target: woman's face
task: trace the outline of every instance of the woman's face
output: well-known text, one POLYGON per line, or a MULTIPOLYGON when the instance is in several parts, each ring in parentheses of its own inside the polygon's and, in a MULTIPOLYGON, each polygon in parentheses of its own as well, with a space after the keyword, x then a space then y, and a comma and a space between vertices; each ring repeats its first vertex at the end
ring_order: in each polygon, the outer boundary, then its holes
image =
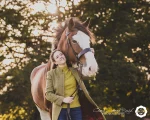
POLYGON ((66 58, 62 52, 60 51, 56 51, 53 56, 53 57, 55 61, 54 63, 60 65, 67 63, 66 62, 66 58))

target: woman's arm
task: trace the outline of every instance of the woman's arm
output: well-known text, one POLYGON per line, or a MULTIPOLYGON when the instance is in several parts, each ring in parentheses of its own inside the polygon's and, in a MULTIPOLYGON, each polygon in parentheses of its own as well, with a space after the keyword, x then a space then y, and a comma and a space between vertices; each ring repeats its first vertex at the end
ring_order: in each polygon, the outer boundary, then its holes
POLYGON ((54 89, 52 79, 52 71, 50 71, 47 73, 46 82, 46 89, 45 96, 47 100, 53 103, 53 102, 56 103, 56 104, 61 106, 62 102, 63 102, 64 98, 65 97, 57 95, 54 93, 54 89))

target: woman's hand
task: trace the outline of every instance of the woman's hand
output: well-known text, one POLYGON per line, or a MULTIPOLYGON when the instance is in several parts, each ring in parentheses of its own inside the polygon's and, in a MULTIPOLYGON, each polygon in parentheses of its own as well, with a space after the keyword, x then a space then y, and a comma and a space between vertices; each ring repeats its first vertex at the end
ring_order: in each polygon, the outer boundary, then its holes
POLYGON ((64 104, 65 103, 69 103, 73 102, 73 97, 67 97, 63 99, 64 104))

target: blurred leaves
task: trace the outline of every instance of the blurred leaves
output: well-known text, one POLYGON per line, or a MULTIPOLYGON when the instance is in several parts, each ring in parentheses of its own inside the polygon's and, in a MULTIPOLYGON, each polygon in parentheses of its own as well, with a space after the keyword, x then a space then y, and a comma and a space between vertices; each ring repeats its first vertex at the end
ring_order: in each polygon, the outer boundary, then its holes
MULTIPOLYGON (((13 0, 8 1, 2 0, 0 4, 0 57, 0 119, 10 119, 14 120, 27 119, 38 120, 39 114, 33 102, 30 90, 30 74, 33 68, 48 60, 51 49, 51 45, 50 41, 52 40, 55 33, 51 28, 50 23, 63 21, 69 17, 78 17, 81 21, 85 21, 87 18, 91 18, 90 28, 95 33, 97 44, 92 46, 95 50, 95 56, 99 66, 99 72, 96 77, 96 81, 85 81, 86 85, 92 97, 101 108, 110 111, 116 108, 134 108, 139 105, 143 105, 149 108, 150 92, 149 94, 150 89, 148 76, 150 73, 150 36, 149 32, 150 28, 149 1, 145 0, 104 0, 83 0, 76 4, 72 1, 68 0, 66 6, 64 7, 65 13, 61 11, 59 4, 59 0, 56 0, 56 5, 58 6, 57 13, 51 14, 45 11, 38 12, 34 13, 30 7, 32 3, 37 3, 37 0, 29 0, 23 1, 17 0, 13 1, 13 0), (4 60, 9 58, 12 62, 8 64, 4 60)), ((43 0, 44 3, 49 3, 49 0, 43 0)))

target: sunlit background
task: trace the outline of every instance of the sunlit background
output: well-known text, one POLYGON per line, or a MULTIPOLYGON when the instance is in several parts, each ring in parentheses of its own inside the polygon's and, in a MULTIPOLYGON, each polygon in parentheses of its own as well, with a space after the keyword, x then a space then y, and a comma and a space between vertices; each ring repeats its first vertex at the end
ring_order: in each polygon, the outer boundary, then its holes
MULTIPOLYGON (((1 69, 0 74, 1 75, 2 75, 7 72, 11 69, 17 66, 21 69, 29 60, 24 53, 26 52, 26 44, 22 43, 19 43, 10 37, 10 39, 1 47, 0 52, 1 54, 5 56, 5 59, 2 61, 1 68, 5 68, 6 69, 1 69), (8 48, 12 48, 12 52, 6 52, 8 48), (20 58, 24 58, 25 59, 20 59, 20 58)), ((31 4, 29 0, 23 0, 25 1, 20 0, 21 3, 26 4, 26 5, 28 8, 27 12, 29 10, 31 15, 34 15, 38 13, 39 12, 43 12, 41 13, 45 14, 53 15, 58 14, 57 13, 58 9, 64 14, 66 9, 67 11, 72 4, 77 5, 79 4, 80 0, 73 0, 67 3, 67 1, 65 0, 50 0, 49 2, 39 1, 31 4)), ((48 42, 52 42, 54 40, 53 35, 56 33, 53 33, 53 30, 58 26, 57 21, 57 19, 54 20, 48 24, 48 31, 42 30, 41 29, 41 25, 45 22, 44 19, 38 19, 39 25, 34 28, 31 27, 31 32, 33 36, 37 36, 37 37, 41 35, 43 36, 42 39, 48 42)), ((17 10, 20 9, 18 5, 13 4, 13 5, 8 3, 12 1, 10 0, 1 0, 0 2, 0 6, 8 5, 5 7, 8 9, 13 9, 17 10)), ((20 31, 16 29, 13 29, 11 25, 7 25, 7 29, 10 30, 9 35, 10 36, 14 34, 20 37, 21 35, 20 31)), ((7 91, 7 87, 11 84, 7 84, 0 92, 0 94, 1 94, 6 91, 7 91)), ((1 22, 0 27, 4 27, 6 25, 5 20, 4 22, 1 18, 1 22)), ((29 13, 23 12, 21 13, 28 17, 30 15, 28 15, 29 13)), ((13 78, 13 76, 8 76, 6 79, 8 80, 13 78)), ((32 52, 33 50, 34 49, 30 47, 29 49, 28 47, 28 51, 32 52)), ((1 32, 6 32, 2 30, 1 28, 1 32)), ((22 23, 25 23, 25 21, 22 21, 22 23)), ((57 15, 56 15, 56 19, 57 17, 57 15)), ((36 62, 36 59, 35 60, 36 62)))
MULTIPOLYGON (((57 18, 57 14, 58 10, 63 13, 65 13, 65 11, 69 9, 70 5, 71 7, 73 3, 75 5, 81 4, 79 3, 83 0, 72 0, 69 2, 68 2, 65 0, 50 0, 49 2, 39 1, 34 3, 30 3, 28 0, 24 0, 24 1, 21 0, 19 1, 27 5, 28 7, 28 11, 30 11, 30 14, 36 15, 39 11, 40 12, 51 15, 53 15, 57 18)), ((26 59, 25 53, 24 55, 26 45, 22 43, 21 44, 16 42, 10 37, 10 38, 1 49, 0 52, 7 58, 2 61, 2 66, 0 67, 5 67, 5 70, 1 70, 0 73, 0 75, 7 72, 10 69, 14 67, 19 64, 13 64, 15 63, 19 63, 20 61, 21 60, 16 58, 16 57, 21 58, 23 57, 24 59, 20 62, 24 62, 24 63, 28 62, 29 59, 27 57, 26 59), (6 49, 9 49, 7 48, 11 48, 14 50, 14 54, 10 53, 6 55, 6 49), (9 42, 12 41, 14 42, 9 42)), ((42 35, 43 36, 43 40, 45 40, 48 42, 52 42, 54 38, 53 37, 54 34, 53 31, 58 25, 57 22, 58 22, 56 18, 51 22, 48 25, 48 31, 42 30, 41 29, 41 25, 45 22, 44 19, 38 19, 39 25, 34 28, 31 27, 31 32, 33 36, 38 36, 42 35)), ((17 10, 21 8, 18 7, 20 6, 8 4, 12 0, 1 0, 0 5, 1 6, 3 6, 7 4, 6 8, 12 8, 17 10)), ((10 36, 14 34, 18 36, 18 37, 21 36, 21 32, 16 29, 13 30, 11 25, 7 25, 7 29, 11 31, 7 34, 10 35, 10 36)), ((129 62, 133 62, 132 58, 125 56, 125 59, 129 62)), ((1 22, 0 27, 4 27, 6 25, 5 21, 1 20, 1 22)), ((133 48, 132 52, 134 53, 138 51, 141 51, 141 48, 137 48, 137 49, 134 50, 133 48)), ((145 66, 140 66, 140 69, 142 70, 146 70, 149 68, 143 67, 145 66)), ((33 49, 32 48, 28 48, 28 51, 32 52, 33 49)), ((24 14, 28 17, 27 13, 23 12, 21 13, 24 14)), ((98 43, 104 42, 103 41, 103 40, 99 40, 98 43)), ((150 79, 150 75, 148 75, 148 79, 150 79)), ((2 30, 1 28, 1 32, 6 32, 2 30)), ((148 47, 150 50, 150 43, 148 47)), ((26 21, 22 21, 23 24, 26 21)), ((149 2, 150 0, 145 0, 149 2)), ((99 14, 95 14, 96 16, 99 14)), ((141 18, 139 21, 142 20, 141 18)), ((121 2, 123 1, 118 1, 121 2)), ((139 10, 140 12, 140 9, 139 10)))
MULTIPOLYGON (((73 0, 67 3, 67 1, 65 0, 51 0, 48 2, 40 1, 36 3, 31 3, 27 0, 23 1, 20 1, 28 5, 28 9, 30 12, 30 14, 34 14, 33 15, 39 12, 42 12, 48 14, 57 14, 57 12, 58 8, 61 12, 65 13, 65 10, 68 10, 69 8, 72 4, 77 5, 80 3, 80 0, 73 0)), ((20 58, 25 57, 27 57, 20 53, 24 53, 25 48, 25 44, 18 44, 14 42, 9 42, 8 40, 8 43, 7 41, 1 50, 1 53, 5 55, 6 49, 9 47, 13 47, 14 51, 20 51, 13 54, 11 53, 6 56, 6 60, 5 58, 2 62, 2 67, 4 67, 7 69, 5 70, 0 71, 0 75, 8 71, 5 71, 11 69, 11 68, 16 66, 17 65, 12 63, 16 62, 17 64, 19 61, 19 59, 14 59, 16 56, 20 58)), ((31 33, 35 36, 45 35, 44 40, 46 40, 48 42, 52 42, 54 38, 49 36, 53 36, 53 33, 52 35, 54 28, 58 27, 57 20, 58 19, 54 20, 48 24, 49 30, 49 31, 45 31, 41 30, 40 24, 41 26, 44 22, 44 20, 43 19, 39 19, 39 26, 36 26, 36 28, 31 28, 31 33), (50 30, 52 32, 49 32, 50 30)), ((10 0, 3 0, 0 2, 0 6, 2 6, 10 2, 8 1, 10 0)), ((7 8, 19 9, 19 7, 14 5, 7 5, 7 8)), ((14 33, 9 33, 10 35, 15 34, 16 34, 19 36, 21 36, 21 34, 18 30, 14 30, 14 33)), ((13 31, 12 26, 10 25, 7 26, 8 29, 13 31)), ((22 62, 27 62, 28 60, 28 58, 22 60, 24 61, 20 61, 22 62)), ((2 21, 3 24, 0 25, 1 26, 5 25, 5 21, 2 21)), ((28 49, 28 50, 32 52, 32 48, 28 49)), ((10 41, 13 41, 14 40, 10 38, 10 41)), ((57 18, 57 16, 55 17, 57 18)), ((24 22, 23 20, 22 22, 24 22)), ((2 30, 1 31, 2 33, 2 30)))
MULTIPOLYGON (((36 62, 39 58, 38 57, 38 51, 44 49, 41 55, 45 56, 45 54, 49 54, 50 47, 45 49, 40 46, 42 40, 46 42, 49 46, 52 41, 53 43, 55 33, 55 29, 60 21, 59 17, 63 17, 66 19, 72 16, 69 14, 68 16, 64 16, 66 12, 72 8, 73 5, 75 7, 81 4, 81 2, 87 2, 87 0, 49 0, 33 0, 33 2, 30 0, 0 0, 0 11, 3 7, 11 10, 7 13, 14 19, 11 19, 13 22, 9 21, 9 19, 0 19, 0 33, 3 34, 7 33, 8 37, 2 45, 0 39, 0 53, 5 59, 3 59, 0 65, 1 70, 0 73, 0 80, 3 74, 16 67, 20 70, 32 59, 36 62), (19 17, 17 13, 11 16, 14 9, 21 14, 19 17), (29 58, 28 55, 30 53, 38 58, 29 58), (16 22, 19 22, 15 20, 16 15, 21 20, 19 24, 16 22), (30 41, 33 42, 33 46, 31 47, 30 41), (25 8, 21 7, 20 8, 21 4, 25 6, 25 8), (19 2, 20 5, 16 4, 16 1, 19 2), (14 25, 18 24, 20 29, 19 28, 14 25), (20 18, 24 15, 24 19, 20 18), (23 33, 28 29, 27 33, 23 33), (37 19, 33 20, 36 16, 37 19), (5 23, 10 22, 10 24, 5 23), (46 22, 46 26, 44 26, 46 22), (32 21, 30 22, 27 21, 32 21), (35 51, 36 48, 36 53, 35 51)), ((102 25, 96 24, 92 28, 94 32, 100 31, 102 28, 105 32, 105 28, 108 29, 107 23, 113 23, 114 19, 109 18, 114 11, 110 9, 104 9, 103 13, 100 10, 96 13, 85 13, 79 10, 81 16, 85 14, 87 16, 93 16, 93 21, 95 18, 95 23, 100 20, 100 24, 102 20, 102 25), (101 16, 105 19, 100 19, 101 16)), ((145 11, 143 11, 143 8, 138 6, 137 8, 132 8, 132 13, 135 13, 136 16, 133 16, 136 18, 134 22, 142 25, 146 21, 141 17, 137 17, 140 14, 145 15, 145 11)), ((0 95, 8 91, 8 87, 12 85, 9 81, 15 77, 10 74, 9 73, 5 79, 8 81, 5 85, 1 87, 0 95)), ((125 35, 125 39, 129 37, 134 38, 135 34, 131 30, 119 35, 114 37, 120 37, 123 41, 125 35)), ((25 108, 17 106, 9 110, 10 114, 14 114, 14 112, 19 112, 19 114, 25 113, 25 108), (15 109, 16 111, 12 111, 15 109)), ((114 50, 104 42, 104 38, 99 37, 97 40, 97 44, 102 44, 106 47, 112 51, 114 50)), ((125 55, 124 59, 127 63, 131 63, 131 66, 135 62, 133 56, 129 56, 125 55)), ((141 72, 145 73, 144 72, 149 70, 148 66, 141 65, 137 66, 141 72)), ((131 49, 131 53, 138 53, 142 54, 142 48, 138 47, 131 49)), ((91 3, 94 2, 97 4, 100 4, 101 0, 89 0, 91 3)), ((146 74, 147 80, 150 80, 150 75, 147 71, 146 74)), ((123 4, 124 0, 118 0, 118 5, 123 4)), ((150 44, 147 45, 147 50, 150 50, 150 44)), ((128 97, 132 92, 131 90, 127 93, 128 97)), ((74 17, 75 15, 73 10, 70 11, 74 17)), ((107 87, 103 90, 107 93, 108 89, 107 87)), ((117 45, 120 41, 116 39, 116 43, 117 45)), ((138 91, 142 90, 141 86, 139 89, 135 89, 138 91)), ((150 2, 150 0, 142 0, 145 1, 150 2)), ((106 39, 106 41, 110 41, 110 39, 106 39)), ((0 15, 1 14, 5 11, 1 11, 0 15)), ((13 116, 11 116, 12 120, 13 120, 13 116)), ((125 9, 124 14, 126 15, 125 9)), ((131 15, 129 15, 130 20, 131 15)), ((0 117, 1 120, 1 114, 0 117)), ((38 63, 41 64, 43 63, 38 63)))
MULTIPOLYGON (((19 64, 13 64, 15 63, 19 63, 20 61, 20 59, 18 58, 25 58, 20 62, 24 63, 28 62, 29 59, 27 57, 26 59, 25 53, 24 55, 26 45, 22 43, 21 44, 16 42, 10 37, 10 38, 1 49, 0 52, 7 58, 2 61, 2 66, 0 67, 5 67, 5 70, 1 70, 0 73, 0 75, 7 72, 10 69, 14 67, 19 64), (9 48, 11 48, 15 51, 6 55, 6 51, 9 48), (9 42, 12 41, 14 42, 9 42)), ((28 6, 28 11, 30 11, 30 14, 36 15, 39 11, 40 12, 51 15, 55 15, 55 18, 57 18, 57 14, 58 10, 63 13, 65 13, 65 11, 69 9, 70 6, 72 6, 72 4, 76 5, 80 4, 81 0, 72 0, 69 2, 68 2, 65 0, 51 0, 48 2, 40 1, 33 3, 31 3, 27 0, 23 1, 20 1, 28 6)), ((44 19, 38 19, 39 25, 34 28, 31 27, 31 32, 33 36, 38 36, 42 35, 43 36, 43 40, 46 40, 47 42, 51 42, 54 40, 53 35, 56 33, 53 33, 53 30, 58 26, 57 21, 58 23, 57 19, 55 19, 51 22, 48 25, 48 31, 42 30, 41 29, 41 25, 45 22, 44 19)), ((1 6, 8 4, 5 8, 12 8, 17 10, 20 9, 17 5, 13 5, 9 4, 8 3, 12 0, 1 0, 0 5, 1 6)), ((11 35, 16 34, 17 36, 21 36, 21 32, 16 29, 13 30, 11 25, 7 25, 7 29, 11 31, 7 34, 11 35)), ((125 56, 125 59, 129 62, 133 62, 132 58, 125 56)), ((0 27, 2 27, 6 25, 5 21, 1 20, 1 22, 0 27)), ((142 70, 146 70, 149 68, 143 67, 145 66, 140 66, 140 69, 142 70)), ((138 47, 135 51, 134 49, 131 51, 136 52, 142 50, 139 48, 138 47)), ((33 49, 32 48, 28 48, 28 51, 32 52, 33 49)), ((21 13, 24 14, 28 17, 27 13, 23 12, 21 13)), ((98 43, 104 42, 100 40, 99 39, 98 43)), ((148 79, 150 79, 150 75, 148 73, 148 79)), ((150 50, 150 43, 148 47, 150 50)), ((1 32, 4 32, 2 29, 1 32)), ((26 21, 22 21, 23 23, 26 21)), ((150 1, 150 0, 146 0, 149 1, 150 1)), ((123 1, 118 1, 121 2, 123 1)), ((98 15, 97 13, 96 16, 98 15)), ((21 67, 20 65, 19 67, 21 67)), ((139 10, 140 12, 140 9, 139 10)))

